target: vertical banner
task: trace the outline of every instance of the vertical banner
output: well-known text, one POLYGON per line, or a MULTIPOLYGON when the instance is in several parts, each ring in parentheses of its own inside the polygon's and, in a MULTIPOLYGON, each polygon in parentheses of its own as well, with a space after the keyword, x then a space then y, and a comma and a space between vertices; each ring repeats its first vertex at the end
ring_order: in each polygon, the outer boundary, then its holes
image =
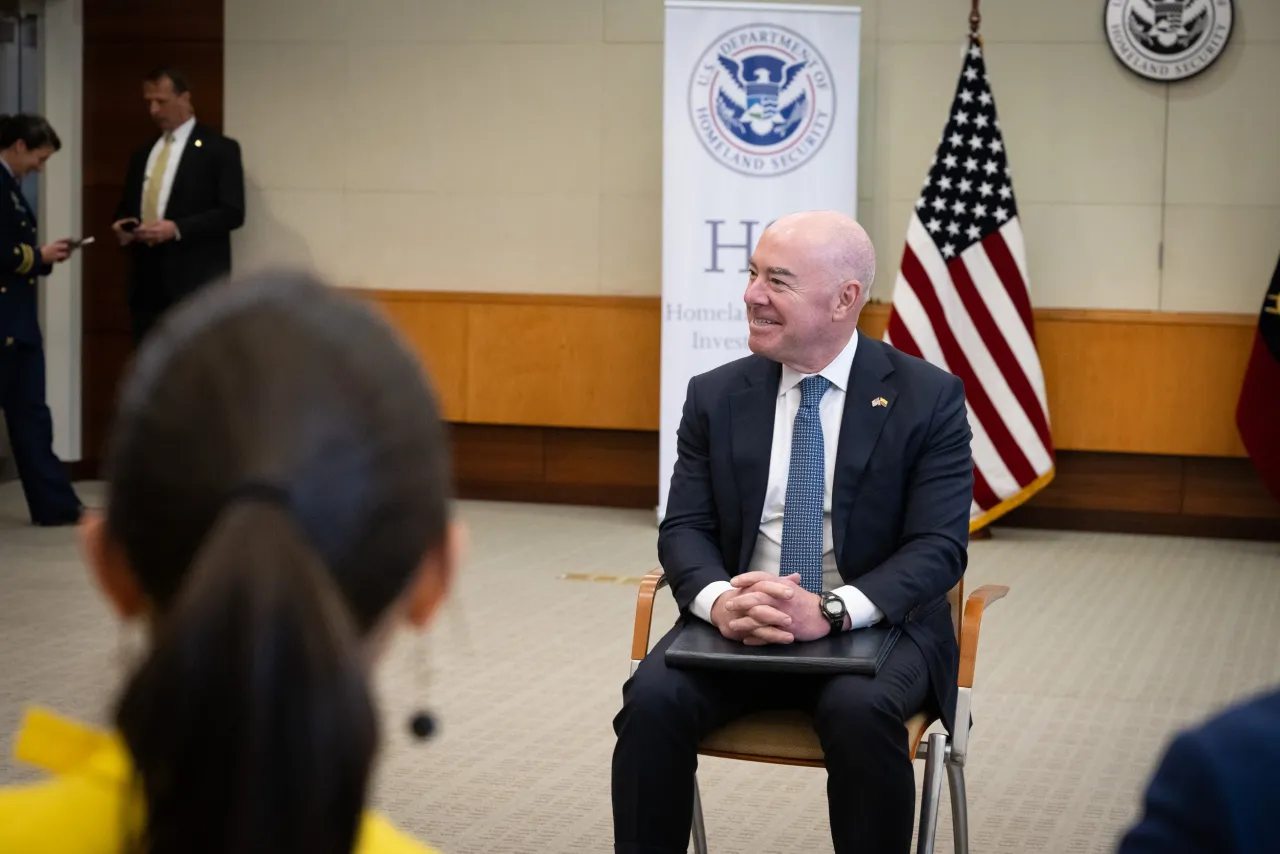
POLYGON ((665 515, 668 488, 676 457, 676 436, 689 378, 749 354, 744 301, 749 256, 763 229, 782 215, 799 210, 839 210, 856 217, 860 9, 854 7, 684 0, 666 0, 665 26, 663 187, 663 276, 659 520, 665 515))

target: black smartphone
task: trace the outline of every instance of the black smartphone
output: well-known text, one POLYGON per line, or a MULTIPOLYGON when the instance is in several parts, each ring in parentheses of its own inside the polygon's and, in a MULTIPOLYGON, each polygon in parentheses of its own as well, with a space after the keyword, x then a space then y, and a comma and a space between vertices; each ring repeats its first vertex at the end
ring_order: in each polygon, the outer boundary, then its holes
POLYGON ((141 224, 134 220, 130 220, 121 224, 121 230, 127 233, 132 232, 141 224))

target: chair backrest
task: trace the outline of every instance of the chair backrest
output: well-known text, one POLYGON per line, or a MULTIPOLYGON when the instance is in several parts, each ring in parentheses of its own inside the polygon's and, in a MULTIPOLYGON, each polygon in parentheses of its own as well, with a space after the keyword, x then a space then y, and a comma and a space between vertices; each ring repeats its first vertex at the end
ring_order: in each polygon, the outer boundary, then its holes
POLYGON ((949 591, 947 596, 951 611, 953 625, 956 635, 957 643, 960 642, 962 627, 964 600, 964 583, 963 578, 949 591))

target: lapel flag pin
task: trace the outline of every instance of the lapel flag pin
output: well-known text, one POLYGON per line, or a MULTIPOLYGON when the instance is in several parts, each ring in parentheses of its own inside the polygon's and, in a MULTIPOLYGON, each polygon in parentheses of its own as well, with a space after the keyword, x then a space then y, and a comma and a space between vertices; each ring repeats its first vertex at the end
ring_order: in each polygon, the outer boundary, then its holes
POLYGON ((872 404, 873 407, 887 407, 888 404, 887 400, 882 397, 877 398, 873 399, 872 404))

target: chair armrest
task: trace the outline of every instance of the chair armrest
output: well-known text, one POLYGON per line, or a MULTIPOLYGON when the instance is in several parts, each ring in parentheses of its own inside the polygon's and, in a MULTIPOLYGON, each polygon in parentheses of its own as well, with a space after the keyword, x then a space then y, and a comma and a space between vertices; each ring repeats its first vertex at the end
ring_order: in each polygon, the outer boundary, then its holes
POLYGON ((975 668, 980 627, 985 608, 1009 593, 1009 586, 985 585, 976 590, 968 597, 964 609, 960 646, 959 686, 963 688, 972 688, 975 668))
POLYGON ((668 584, 663 569, 659 567, 649 572, 642 580, 638 592, 633 635, 632 661, 641 661, 648 652, 654 598, 657 591, 668 584))

